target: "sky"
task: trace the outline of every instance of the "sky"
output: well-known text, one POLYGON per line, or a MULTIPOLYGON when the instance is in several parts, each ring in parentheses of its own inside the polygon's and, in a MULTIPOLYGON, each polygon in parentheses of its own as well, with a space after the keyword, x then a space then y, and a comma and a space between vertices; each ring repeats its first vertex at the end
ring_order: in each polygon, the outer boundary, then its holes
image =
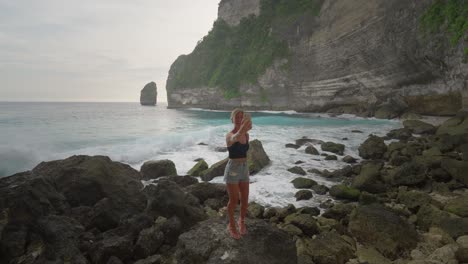
POLYGON ((82 0, 78 1, 66 0, 0 0, 0 101, 58 101, 139 102, 140 90, 150 81, 155 81, 158 88, 158 102, 166 102, 165 86, 168 72, 173 61, 180 55, 190 53, 196 45, 210 30, 217 16, 218 0, 82 0))

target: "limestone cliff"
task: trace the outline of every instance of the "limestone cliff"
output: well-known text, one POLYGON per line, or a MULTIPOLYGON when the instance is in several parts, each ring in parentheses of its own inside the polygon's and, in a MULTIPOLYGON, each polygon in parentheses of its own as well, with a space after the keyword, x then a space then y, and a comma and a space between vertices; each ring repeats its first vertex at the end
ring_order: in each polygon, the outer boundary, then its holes
MULTIPOLYGON (((468 103, 468 66, 464 52, 468 46, 466 34, 456 46, 451 46, 445 35, 437 32, 429 37, 421 33, 420 17, 434 1, 430 0, 395 0, 391 1, 375 0, 322 0, 318 14, 305 13, 288 18, 287 23, 271 24, 270 34, 287 43, 290 55, 275 60, 254 82, 241 82, 238 95, 226 97, 222 87, 201 83, 195 84, 174 85, 174 79, 192 63, 190 55, 180 56, 172 66, 169 73, 167 90, 169 107, 198 107, 216 109, 229 109, 235 106, 241 106, 248 109, 256 109, 347 112, 365 115, 372 115, 377 111, 386 107, 396 107, 398 111, 412 111, 423 114, 448 115, 453 114, 468 103)), ((236 27, 242 19, 250 15, 259 16, 261 0, 222 0, 219 6, 218 20, 224 20, 231 27, 236 27)), ((197 67, 204 67, 204 61, 196 61, 197 67)), ((221 75, 230 73, 220 71, 221 75)))

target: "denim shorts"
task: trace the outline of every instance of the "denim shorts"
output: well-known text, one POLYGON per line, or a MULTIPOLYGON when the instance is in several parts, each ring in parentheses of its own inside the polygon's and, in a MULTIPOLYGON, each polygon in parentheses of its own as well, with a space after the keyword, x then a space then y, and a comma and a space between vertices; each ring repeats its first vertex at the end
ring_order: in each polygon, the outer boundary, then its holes
POLYGON ((249 171, 247 161, 234 161, 231 159, 229 159, 224 172, 224 181, 227 183, 249 182, 249 171))

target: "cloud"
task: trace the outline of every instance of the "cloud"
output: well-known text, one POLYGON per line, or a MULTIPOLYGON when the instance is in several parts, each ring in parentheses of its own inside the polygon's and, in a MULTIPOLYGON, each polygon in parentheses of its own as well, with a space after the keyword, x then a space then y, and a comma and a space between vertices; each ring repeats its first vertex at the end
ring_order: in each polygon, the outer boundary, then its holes
POLYGON ((72 1, 45 0, 41 1, 10 1, 0 0, 0 100, 36 100, 33 98, 54 100, 63 99, 75 101, 89 100, 100 101, 137 101, 140 89, 149 81, 156 81, 160 97, 165 96, 165 83, 170 65, 179 55, 191 52, 199 39, 206 35, 216 17, 218 0, 205 0, 201 1, 177 0, 168 1, 156 0, 140 0, 132 1, 114 0, 92 1, 88 0, 72 1))

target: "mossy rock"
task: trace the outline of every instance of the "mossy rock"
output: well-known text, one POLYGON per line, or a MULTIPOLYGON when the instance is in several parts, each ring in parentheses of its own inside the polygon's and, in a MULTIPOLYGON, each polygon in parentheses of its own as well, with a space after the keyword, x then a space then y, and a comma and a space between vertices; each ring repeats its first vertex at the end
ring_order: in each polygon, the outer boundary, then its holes
POLYGON ((254 140, 249 142, 249 150, 247 154, 247 161, 249 169, 249 174, 253 175, 257 173, 262 169, 268 165, 270 164, 270 160, 264 149, 262 143, 258 140, 254 140))
POLYGON ((416 212, 422 206, 430 203, 432 199, 431 198, 427 193, 422 192, 415 190, 408 191, 400 190, 397 198, 400 203, 405 204, 408 208, 408 209, 412 210, 416 212))
POLYGON ((140 172, 142 176, 142 179, 146 180, 155 179, 164 176, 170 176, 177 175, 177 172, 175 164, 170 160, 152 160, 150 161, 146 161, 141 167, 140 172))
POLYGON ((295 174, 301 175, 305 175, 307 174, 304 170, 304 169, 298 166, 296 166, 291 168, 290 168, 286 171, 288 171, 295 174))
POLYGON ((379 159, 383 158, 384 155, 387 150, 387 147, 383 139, 377 136, 371 135, 358 147, 359 154, 362 158, 367 159, 379 159))
POLYGON ((299 190, 295 195, 296 201, 303 200, 310 200, 313 196, 312 192, 309 190, 299 190))
POLYGON ((339 199, 343 199, 356 201, 358 200, 360 195, 360 191, 354 188, 352 188, 342 184, 340 184, 331 187, 329 192, 331 196, 336 198, 339 199))
POLYGON ((412 225, 390 210, 380 205, 375 204, 371 205, 361 206, 356 208, 351 215, 349 225, 348 227, 350 232, 357 240, 359 242, 365 246, 371 246, 373 247, 384 256, 392 260, 406 253, 406 254, 417 245, 418 238, 418 234, 412 225))
POLYGON ((298 189, 307 189, 312 187, 318 184, 317 183, 317 182, 311 179, 306 178, 302 177, 298 177, 291 181, 292 184, 293 182, 294 187, 298 189))
POLYGON ((438 135, 445 134, 454 135, 467 134, 468 132, 468 118, 465 116, 457 116, 447 120, 438 127, 436 134, 438 135))
POLYGON ((310 236, 314 235, 318 233, 318 227, 316 219, 311 215, 309 214, 305 214, 296 213, 288 215, 284 220, 284 224, 292 224, 301 229, 303 233, 309 236, 310 236))
POLYGON ((466 186, 468 186, 468 161, 460 161, 446 158, 441 161, 441 167, 445 170, 455 179, 462 183, 466 186))
POLYGON ((462 217, 468 217, 468 194, 466 194, 451 200, 445 205, 444 210, 459 216, 462 217))
POLYGON ((305 237, 297 240, 296 244, 298 259, 303 261, 297 263, 333 264, 343 264, 348 263, 349 260, 355 257, 353 246, 341 236, 335 232, 323 232, 313 239, 305 237))
POLYGON ((225 168, 229 159, 227 158, 224 159, 210 166, 207 170, 203 171, 201 178, 204 181, 211 181, 214 177, 223 176, 225 168))
POLYGON ((345 149, 345 145, 337 143, 331 142, 324 142, 321 146, 322 151, 326 151, 334 153, 339 155, 343 155, 345 149))
POLYGON ((386 189, 382 181, 380 176, 381 172, 380 171, 383 165, 381 162, 377 162, 368 162, 362 165, 359 175, 354 177, 352 183, 352 187, 362 191, 366 191, 370 193, 381 193, 386 189))
POLYGON ((305 150, 305 153, 313 155, 318 155, 320 154, 318 150, 315 147, 311 146, 307 146, 305 150))
POLYGON ((199 160, 194 166, 193 168, 188 171, 187 175, 192 176, 201 176, 205 170, 207 170, 209 166, 208 165, 205 160, 199 160))
POLYGON ((434 134, 436 130, 436 127, 432 125, 422 121, 418 120, 404 120, 403 122, 403 126, 408 129, 409 129, 414 132, 412 133, 419 134, 434 134))

